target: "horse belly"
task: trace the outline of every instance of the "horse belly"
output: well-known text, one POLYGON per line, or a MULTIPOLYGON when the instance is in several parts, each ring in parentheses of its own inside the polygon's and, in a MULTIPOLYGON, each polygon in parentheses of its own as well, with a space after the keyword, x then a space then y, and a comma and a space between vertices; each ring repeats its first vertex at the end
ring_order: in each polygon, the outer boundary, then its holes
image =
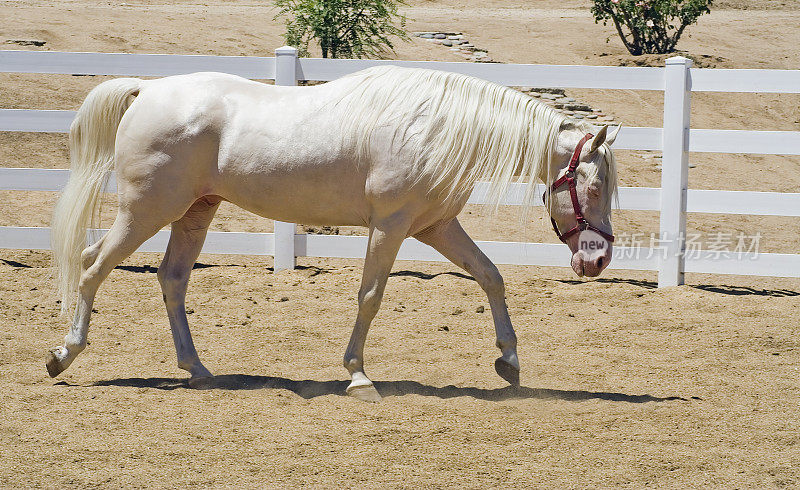
POLYGON ((335 226, 367 226, 369 222, 369 205, 364 190, 365 178, 346 165, 317 165, 287 161, 277 162, 263 162, 257 166, 251 166, 234 170, 226 168, 221 175, 224 186, 223 197, 233 203, 258 215, 282 221, 335 226))

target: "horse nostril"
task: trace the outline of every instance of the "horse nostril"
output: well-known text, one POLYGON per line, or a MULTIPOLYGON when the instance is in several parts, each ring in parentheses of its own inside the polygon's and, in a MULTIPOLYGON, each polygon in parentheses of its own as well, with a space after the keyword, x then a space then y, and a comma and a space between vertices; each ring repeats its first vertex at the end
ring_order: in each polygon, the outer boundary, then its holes
POLYGON ((601 258, 598 258, 596 264, 598 269, 602 268, 604 263, 604 261, 603 257, 599 257, 601 258))

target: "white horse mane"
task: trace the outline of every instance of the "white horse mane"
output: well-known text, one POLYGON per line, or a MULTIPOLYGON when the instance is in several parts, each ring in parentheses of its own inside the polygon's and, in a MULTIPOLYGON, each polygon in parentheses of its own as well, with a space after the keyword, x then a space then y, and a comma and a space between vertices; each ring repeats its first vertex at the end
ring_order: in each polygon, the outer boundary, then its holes
MULTIPOLYGON (((520 92, 491 82, 459 74, 431 70, 379 66, 344 77, 354 82, 354 87, 341 99, 347 106, 350 128, 345 134, 352 138, 361 157, 368 157, 372 134, 376 128, 385 126, 396 128, 395 137, 416 156, 416 166, 420 171, 419 178, 430 182, 431 191, 440 193, 448 204, 457 202, 471 191, 476 181, 483 180, 491 182, 486 203, 495 210, 517 175, 524 181, 550 180, 548 163, 556 146, 559 131, 573 127, 589 132, 589 125, 571 121, 564 115, 520 92)), ((610 151, 603 151, 610 171, 608 177, 615 177, 613 158, 610 151)), ((525 202, 530 205, 534 197, 532 184, 526 193, 525 202)), ((609 191, 613 194, 615 178, 609 178, 609 191)))

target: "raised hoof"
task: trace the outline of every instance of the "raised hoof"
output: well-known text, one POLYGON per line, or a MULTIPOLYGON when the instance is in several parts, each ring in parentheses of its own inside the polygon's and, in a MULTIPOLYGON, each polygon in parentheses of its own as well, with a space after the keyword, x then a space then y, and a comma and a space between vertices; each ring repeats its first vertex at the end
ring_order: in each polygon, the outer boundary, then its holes
POLYGON ((64 371, 64 368, 59 359, 58 359, 53 351, 49 351, 47 355, 46 366, 48 373, 51 378, 54 378, 64 371))
POLYGON ((512 386, 517 387, 520 385, 519 373, 519 369, 505 361, 502 357, 495 360, 495 369, 498 375, 511 384, 512 386))
POLYGON ((373 384, 362 384, 354 382, 349 385, 346 390, 348 395, 365 402, 375 403, 380 402, 382 398, 373 384))
POLYGON ((212 376, 199 376, 197 377, 193 377, 189 379, 188 384, 190 388, 198 390, 206 390, 211 389, 215 387, 215 378, 212 376))

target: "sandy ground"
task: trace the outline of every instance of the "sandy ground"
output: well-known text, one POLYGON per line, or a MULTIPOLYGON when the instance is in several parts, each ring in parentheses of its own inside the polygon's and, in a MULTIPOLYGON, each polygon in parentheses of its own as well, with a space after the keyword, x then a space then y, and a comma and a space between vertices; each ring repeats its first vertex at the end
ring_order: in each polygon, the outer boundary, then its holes
POLYGON ((367 369, 385 398, 376 406, 343 396, 346 374, 340 363, 354 316, 360 261, 303 259, 295 272, 272 274, 269 260, 205 255, 195 273, 187 302, 200 355, 219 378, 215 390, 191 391, 177 367, 154 271, 159 257, 140 253, 113 273, 99 294, 88 348, 55 383, 44 372, 43 353, 64 335, 65 322, 45 297, 48 254, 7 251, 0 263, 0 318, 5 328, 0 340, 4 358, 0 368, 0 485, 5 486, 263 486, 268 485, 485 487, 490 485, 561 488, 621 485, 671 487, 793 487, 800 484, 800 430, 798 426, 800 346, 796 334, 799 282, 777 280, 706 283, 659 290, 646 275, 610 274, 600 281, 576 282, 567 270, 505 267, 509 307, 519 335, 523 388, 513 392, 493 373, 494 339, 486 300, 476 284, 449 266, 397 263, 367 344, 367 369))
MULTIPOLYGON (((155 275, 158 255, 136 254, 114 271, 98 296, 88 349, 56 382, 47 378, 43 354, 64 337, 66 321, 59 317, 49 281, 49 253, 0 250, 0 352, 0 486, 299 486, 529 486, 792 487, 800 485, 798 303, 800 280, 688 275, 688 286, 655 290, 655 274, 609 270, 600 281, 577 281, 568 269, 504 267, 510 311, 519 335, 523 388, 512 392, 491 370, 496 353, 487 302, 475 283, 448 264, 397 263, 367 345, 367 367, 385 401, 370 406, 344 396, 346 374, 340 363, 355 313, 361 261, 302 259, 297 271, 272 274, 270 258, 202 255, 187 299, 196 342, 206 365, 219 376, 215 390, 191 391, 178 369, 155 275)), ((281 26, 265 2, 100 2, 0 1, 0 43, 14 39, 45 39, 43 48, 3 44, 2 49, 185 53, 269 56, 281 43, 281 26)), ((610 27, 594 25, 586 1, 488 2, 425 1, 409 2, 410 30, 458 30, 502 62, 616 65, 660 64, 664 57, 628 57, 610 27)), ((800 1, 763 0, 758 2, 724 1, 687 32, 679 48, 707 67, 798 69, 800 1)), ((693 188, 750 189, 799 192, 800 157, 693 154, 690 184, 693 188)), ((695 94, 693 128, 800 130, 800 96, 695 94)), ((102 77, 0 75, 0 108, 75 109, 102 77)), ((795 253, 800 246, 800 219, 691 215, 690 231, 761 233, 763 251, 795 253)), ((0 166, 66 168, 66 135, 0 133, 0 166)), ((661 124, 661 93, 575 90, 568 92, 634 127, 661 124)), ((510 209, 488 223, 479 207, 468 206, 461 218, 475 239, 556 241, 541 213, 521 224, 510 209)), ((54 194, 0 192, 0 226, 46 226, 54 194)), ((653 152, 618 152, 621 185, 657 186, 660 176, 653 152)), ((216 230, 271 231, 271 222, 225 205, 211 227, 216 230)), ((461 60, 443 48, 415 39, 397 46, 398 59, 461 60)), ((655 232, 657 213, 616 212, 616 233, 655 232)), ((113 195, 103 210, 106 224, 114 217, 113 195)))

